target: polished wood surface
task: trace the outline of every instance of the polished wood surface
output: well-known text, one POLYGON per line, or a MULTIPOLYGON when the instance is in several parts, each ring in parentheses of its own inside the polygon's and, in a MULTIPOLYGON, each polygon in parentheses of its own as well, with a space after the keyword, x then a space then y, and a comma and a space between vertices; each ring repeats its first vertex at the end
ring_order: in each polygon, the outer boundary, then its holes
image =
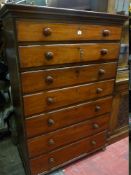
POLYGON ((17 35, 18 41, 55 41, 74 40, 120 40, 122 29, 120 26, 97 25, 78 24, 62 23, 50 23, 43 21, 36 22, 34 21, 21 20, 16 22, 18 23, 16 24, 18 33, 17 35))
POLYGON ((27 175, 43 175, 51 173, 51 172, 100 149, 104 148, 109 138, 108 126, 110 118, 110 114, 112 109, 112 96, 114 93, 114 84, 116 76, 116 69, 119 55, 122 26, 127 18, 125 16, 85 11, 62 9, 41 7, 39 6, 19 5, 7 3, 0 11, 0 17, 2 20, 3 28, 7 44, 6 49, 6 54, 8 63, 12 93, 12 98, 18 134, 18 146, 20 151, 27 175))
POLYGON ((104 81, 96 83, 94 83, 83 85, 71 87, 57 90, 48 91, 35 94, 31 95, 26 95, 23 97, 24 103, 24 111, 25 115, 29 115, 36 114, 53 109, 57 109, 57 108, 73 104, 80 102, 89 100, 106 96, 112 94, 114 86, 114 80, 107 80, 109 81, 104 81))
POLYGON ((68 144, 73 143, 73 142, 89 136, 95 134, 104 130, 108 129, 109 123, 109 114, 106 114, 106 115, 98 117, 94 119, 87 121, 82 122, 78 124, 65 128, 64 129, 55 131, 48 134, 33 138, 33 139, 28 140, 28 144, 29 156, 32 157, 38 156, 44 153, 46 153, 50 151, 68 144))
POLYGON ((64 109, 43 114, 29 118, 27 118, 25 122, 26 126, 27 136, 29 138, 53 131, 57 130, 58 129, 78 123, 94 117, 97 116, 99 116, 106 113, 110 113, 111 111, 112 101, 112 97, 108 97, 108 98, 101 99, 94 101, 73 106, 68 108, 64 108, 64 109), (98 110, 97 107, 100 107, 98 110))
POLYGON ((21 68, 26 68, 42 66, 47 65, 54 65, 58 64, 82 62, 97 61, 108 61, 117 60, 119 54, 120 44, 114 43, 108 43, 101 44, 95 43, 89 44, 62 44, 56 45, 58 44, 53 45, 31 46, 21 46, 19 47, 20 65, 21 68))
POLYGON ((90 152, 95 150, 101 147, 103 147, 104 144, 105 146, 106 140, 106 136, 105 132, 103 132, 86 139, 83 139, 79 141, 67 146, 63 148, 52 152, 44 155, 42 155, 36 158, 30 160, 30 164, 32 173, 32 175, 35 175, 39 173, 45 173, 57 166, 61 165, 59 164, 63 164, 66 162, 73 160, 74 158, 78 158, 79 156, 83 156, 89 153, 90 152))
POLYGON ((100 64, 85 65, 81 66, 67 67, 55 69, 50 69, 35 71, 24 72, 21 74, 21 78, 22 84, 23 93, 30 93, 48 89, 51 89, 69 86, 72 85, 74 85, 82 83, 86 83, 90 82, 103 80, 106 79, 115 78, 116 72, 117 63, 115 62, 112 63, 100 64))

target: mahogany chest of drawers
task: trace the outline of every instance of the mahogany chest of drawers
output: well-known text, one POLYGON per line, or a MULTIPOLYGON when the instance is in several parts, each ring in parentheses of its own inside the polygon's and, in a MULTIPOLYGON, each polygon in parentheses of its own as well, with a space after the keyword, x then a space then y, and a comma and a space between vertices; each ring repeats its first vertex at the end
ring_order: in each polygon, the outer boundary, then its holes
POLYGON ((107 141, 110 116, 112 105, 112 96, 114 89, 114 84, 116 76, 117 62, 119 55, 121 34, 123 24, 126 18, 123 16, 82 11, 31 6, 15 5, 7 4, 2 9, 0 13, 2 19, 7 42, 6 51, 6 55, 8 60, 11 82, 14 109, 16 114, 17 129, 19 142, 18 146, 21 153, 27 174, 32 175, 45 174, 98 150, 106 146, 107 141))

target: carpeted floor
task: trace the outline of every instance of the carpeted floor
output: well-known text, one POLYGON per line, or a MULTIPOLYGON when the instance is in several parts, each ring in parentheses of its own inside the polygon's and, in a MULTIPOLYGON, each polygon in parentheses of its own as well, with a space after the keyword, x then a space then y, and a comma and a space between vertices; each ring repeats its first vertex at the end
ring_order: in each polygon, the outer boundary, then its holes
MULTIPOLYGON (((128 148, 128 138, 126 138, 114 144, 107 147, 106 151, 101 151, 87 158, 81 160, 67 167, 66 166, 64 170, 60 170, 49 175, 128 175, 128 148)), ((0 142, 0 175, 25 175, 21 160, 18 153, 17 149, 12 143, 10 139, 9 138, 0 142)))
POLYGON ((66 175, 129 175, 129 165, 128 167, 129 162, 128 160, 129 154, 128 149, 129 151, 128 144, 129 146, 128 138, 126 138, 122 140, 111 145, 107 147, 106 151, 101 151, 96 154, 93 155, 78 162, 72 165, 65 168, 64 173, 66 175))

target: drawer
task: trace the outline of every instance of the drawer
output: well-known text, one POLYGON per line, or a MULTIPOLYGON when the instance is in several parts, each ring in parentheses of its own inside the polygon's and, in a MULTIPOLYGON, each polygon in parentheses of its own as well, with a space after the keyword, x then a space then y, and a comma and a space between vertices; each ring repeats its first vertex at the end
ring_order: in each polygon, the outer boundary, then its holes
POLYGON ((66 44, 46 45, 41 45, 43 46, 38 45, 32 46, 34 45, 28 46, 21 46, 19 47, 20 67, 23 68, 37 67, 41 66, 50 65, 55 65, 59 64, 72 63, 86 62, 97 61, 106 61, 115 60, 118 58, 119 52, 120 44, 116 43, 93 44, 95 43, 91 44, 66 44))
POLYGON ((18 33, 17 35, 18 41, 50 41, 77 40, 120 40, 121 36, 122 28, 121 26, 109 26, 84 24, 80 24, 60 23, 51 23, 39 21, 18 21, 17 24, 17 29, 18 33))
POLYGON ((104 64, 86 65, 80 66, 68 67, 55 69, 41 70, 37 71, 33 71, 25 72, 21 74, 22 85, 23 93, 28 93, 37 92, 42 90, 46 90, 60 87, 64 87, 78 84, 91 82, 95 81, 99 81, 101 80, 114 78, 116 74, 117 63, 108 63, 104 64))
POLYGON ((59 90, 45 91, 40 93, 29 95, 27 95, 23 96, 24 104, 24 112, 26 116, 36 114, 55 109, 65 106, 71 105, 76 103, 89 100, 94 99, 112 94, 114 86, 114 80, 107 80, 109 81, 105 81, 94 83, 84 85, 76 86, 68 88, 58 89, 59 90))
POLYGON ((105 146, 106 140, 106 134, 107 133, 103 132, 89 138, 80 140, 81 141, 76 142, 58 150, 56 150, 52 152, 38 157, 30 160, 30 164, 32 175, 36 175, 39 173, 47 173, 47 171, 49 171, 64 165, 70 161, 70 162, 83 156, 85 156, 89 153, 101 148, 101 147, 105 146))
POLYGON ((57 130, 58 129, 66 127, 86 120, 94 117, 100 115, 111 112, 112 102, 112 97, 107 97, 109 98, 106 98, 78 105, 60 110, 39 115, 34 117, 28 118, 25 120, 26 132, 28 138, 35 137, 33 136, 38 136, 45 133, 57 130))
POLYGON ((107 129, 109 125, 109 114, 106 114, 104 115, 91 120, 82 122, 78 124, 53 132, 52 132, 48 134, 33 138, 28 140, 28 145, 29 157, 35 157, 53 150, 66 145, 72 143, 76 141, 87 137, 102 131, 107 129))

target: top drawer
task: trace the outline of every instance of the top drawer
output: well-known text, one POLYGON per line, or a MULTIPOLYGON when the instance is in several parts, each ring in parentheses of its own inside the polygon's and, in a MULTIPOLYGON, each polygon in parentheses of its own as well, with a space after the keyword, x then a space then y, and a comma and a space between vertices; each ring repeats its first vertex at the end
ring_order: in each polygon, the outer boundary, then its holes
POLYGON ((18 41, 53 41, 80 40, 120 40, 122 29, 120 26, 112 26, 94 25, 80 24, 60 23, 51 23, 39 21, 19 21, 16 23, 17 31, 17 37, 18 41))

